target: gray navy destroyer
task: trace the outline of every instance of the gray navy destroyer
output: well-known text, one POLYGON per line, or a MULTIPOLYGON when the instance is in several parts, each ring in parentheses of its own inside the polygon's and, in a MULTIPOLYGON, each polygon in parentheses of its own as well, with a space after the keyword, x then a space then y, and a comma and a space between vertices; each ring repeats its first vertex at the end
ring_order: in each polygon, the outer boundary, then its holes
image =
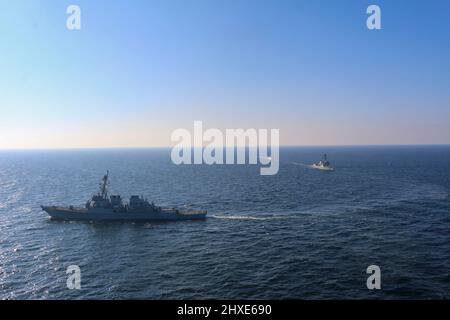
POLYGON ((331 164, 327 159, 327 155, 325 154, 324 153, 323 160, 321 160, 317 163, 314 163, 311 167, 315 169, 326 171, 334 171, 334 169, 331 165, 331 164))
POLYGON ((91 198, 86 204, 84 208, 79 208, 72 206, 67 207, 61 206, 41 206, 42 209, 49 214, 52 219, 59 220, 76 220, 103 221, 107 220, 120 221, 166 221, 189 220, 201 220, 206 218, 207 210, 180 209, 176 208, 165 208, 157 206, 153 203, 150 203, 142 197, 136 196, 131 196, 128 203, 124 202, 120 195, 112 195, 108 198, 109 172, 102 178, 100 185, 100 191, 91 198))

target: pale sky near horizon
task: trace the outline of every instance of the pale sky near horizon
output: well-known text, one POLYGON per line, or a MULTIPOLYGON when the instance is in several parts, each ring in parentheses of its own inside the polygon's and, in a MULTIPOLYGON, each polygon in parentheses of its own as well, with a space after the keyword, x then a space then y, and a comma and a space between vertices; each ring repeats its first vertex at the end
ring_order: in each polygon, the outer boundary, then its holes
POLYGON ((86 0, 0 0, 0 148, 142 147, 171 146, 170 133, 179 127, 192 131, 194 120, 202 120, 205 128, 273 128, 280 129, 281 145, 444 144, 450 144, 450 29, 448 25, 450 0, 387 1, 217 0, 90 1, 86 0), (371 31, 366 28, 366 8, 371 4, 380 5, 382 13, 382 30, 371 31), (82 30, 70 32, 66 27, 66 7, 71 4, 80 5, 82 30))

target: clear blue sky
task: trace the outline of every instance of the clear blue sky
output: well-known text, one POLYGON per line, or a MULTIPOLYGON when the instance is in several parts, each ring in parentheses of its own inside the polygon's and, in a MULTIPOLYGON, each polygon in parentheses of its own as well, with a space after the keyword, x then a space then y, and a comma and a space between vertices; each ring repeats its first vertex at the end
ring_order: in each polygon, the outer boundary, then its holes
POLYGON ((280 128, 281 144, 297 145, 450 143, 450 28, 448 24, 450 1, 403 1, 231 0, 92 1, 78 0, 0 0, 0 148, 160 146, 170 145, 170 133, 180 126, 192 130, 193 120, 204 120, 204 127, 233 128, 280 128), (366 28, 366 7, 371 4, 380 5, 382 12, 382 30, 371 31, 366 28), (77 31, 66 30, 66 7, 75 3, 81 7, 82 30, 77 31))

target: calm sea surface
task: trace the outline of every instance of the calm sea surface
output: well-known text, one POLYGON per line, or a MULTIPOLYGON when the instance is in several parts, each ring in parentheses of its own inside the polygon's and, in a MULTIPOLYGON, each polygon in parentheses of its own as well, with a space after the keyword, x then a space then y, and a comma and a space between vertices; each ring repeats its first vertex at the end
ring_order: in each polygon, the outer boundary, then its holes
POLYGON ((0 299, 128 299, 191 299, 218 298, 229 299, 302 298, 306 299, 355 298, 450 298, 450 146, 431 147, 378 147, 282 148, 279 174, 274 176, 259 176, 259 166, 175 166, 170 162, 170 149, 128 150, 35 151, 0 151, 0 299), (111 191, 127 197, 133 194, 144 195, 160 205, 179 206, 187 204, 209 210, 207 221, 159 223, 103 223, 50 221, 46 213, 39 209, 42 204, 83 205, 97 189, 99 180, 108 168, 111 175, 111 191), (366 268, 371 264, 380 265, 382 274, 382 290, 369 291, 366 286, 366 268), (66 268, 70 265, 80 265, 82 290, 66 289, 66 268), (336 168, 336 172, 323 172, 311 169, 307 165, 321 158, 325 151, 336 168))

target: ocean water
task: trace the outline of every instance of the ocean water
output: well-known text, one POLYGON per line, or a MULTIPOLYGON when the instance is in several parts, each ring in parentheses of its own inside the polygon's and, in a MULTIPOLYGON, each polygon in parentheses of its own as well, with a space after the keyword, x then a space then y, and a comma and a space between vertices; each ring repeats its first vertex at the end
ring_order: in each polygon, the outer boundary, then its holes
POLYGON ((0 151, 0 299, 285 299, 289 298, 312 299, 411 299, 450 298, 450 146, 418 146, 414 147, 340 147, 282 148, 278 176, 259 176, 259 166, 175 166, 170 162, 170 149, 126 150, 8 151, 0 151), (144 195, 161 205, 189 205, 209 210, 207 221, 159 223, 104 223, 51 221, 39 206, 43 204, 83 204, 97 189, 99 180, 108 168, 111 173, 111 191, 127 197, 133 194, 144 195), (68 290, 66 268, 70 265, 80 265, 82 290, 68 290), (381 290, 368 290, 366 268, 374 264, 381 267, 381 290), (323 172, 311 169, 307 165, 319 159, 325 151, 336 168, 336 172, 323 172))

